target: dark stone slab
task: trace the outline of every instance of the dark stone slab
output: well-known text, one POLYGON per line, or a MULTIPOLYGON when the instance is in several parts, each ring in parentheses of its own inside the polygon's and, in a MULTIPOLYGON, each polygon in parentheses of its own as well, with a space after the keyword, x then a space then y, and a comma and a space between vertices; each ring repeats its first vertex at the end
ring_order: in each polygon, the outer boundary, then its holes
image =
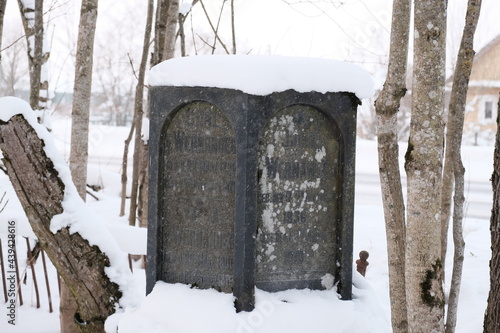
POLYGON ((185 283, 234 293, 236 310, 252 311, 254 304, 254 286, 272 291, 294 288, 321 289, 320 278, 328 272, 334 276, 343 299, 351 299, 352 269, 352 239, 354 200, 354 173, 356 110, 359 101, 352 93, 300 93, 290 90, 265 96, 257 96, 230 89, 187 87, 151 87, 149 210, 147 288, 149 294, 157 280, 185 283))
POLYGON ((226 292, 232 292, 233 280, 235 200, 236 151, 234 132, 227 118, 221 110, 207 102, 195 102, 185 106, 178 111, 170 123, 162 129, 159 165, 160 173, 158 195, 158 219, 163 229, 162 238, 164 262, 163 281, 174 283, 178 282, 191 284, 203 288, 213 288, 226 292))
POLYGON ((258 224, 256 248, 256 285, 264 290, 275 291, 297 288, 321 288, 321 279, 326 273, 336 276, 337 238, 337 225, 340 218, 341 176, 339 133, 337 126, 318 110, 308 105, 294 105, 286 108, 275 114, 264 128, 259 142, 258 167, 258 224))

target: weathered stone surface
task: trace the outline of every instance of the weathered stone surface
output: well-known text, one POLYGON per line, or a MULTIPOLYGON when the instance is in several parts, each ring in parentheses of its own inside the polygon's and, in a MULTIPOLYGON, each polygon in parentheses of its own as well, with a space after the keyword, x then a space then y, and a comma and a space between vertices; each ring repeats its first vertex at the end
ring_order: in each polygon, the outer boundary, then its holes
POLYGON ((350 93, 301 93, 291 90, 264 96, 249 95, 237 90, 199 87, 151 87, 150 163, 147 292, 151 292, 157 280, 185 283, 234 293, 236 311, 251 311, 254 306, 254 286, 272 291, 294 288, 321 289, 320 278, 327 273, 333 275, 342 299, 351 299, 352 261, 352 229, 354 205, 354 165, 357 97, 350 93))
POLYGON ((162 130, 162 140, 160 152, 159 221, 163 227, 163 241, 164 265, 163 278, 166 282, 191 284, 203 288, 213 288, 227 292, 232 292, 233 278, 234 241, 236 153, 234 132, 227 118, 220 109, 208 103, 196 102, 183 107, 175 116, 168 126, 162 130))
POLYGON ((258 169, 258 226, 256 242, 256 283, 258 287, 271 291, 299 288, 321 288, 321 277, 330 272, 335 277, 337 245, 336 222, 339 218, 338 201, 338 194, 340 190, 340 151, 334 124, 319 111, 311 106, 298 105, 283 109, 272 117, 264 128, 259 142, 258 169))

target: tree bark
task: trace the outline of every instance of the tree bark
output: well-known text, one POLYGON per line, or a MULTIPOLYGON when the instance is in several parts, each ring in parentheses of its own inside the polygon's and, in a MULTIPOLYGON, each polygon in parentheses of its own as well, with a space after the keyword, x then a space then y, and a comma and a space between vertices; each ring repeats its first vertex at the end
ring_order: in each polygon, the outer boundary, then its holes
POLYGON ((129 146, 134 134, 135 128, 135 114, 133 119, 129 133, 127 137, 124 141, 124 151, 122 159, 122 163, 121 186, 121 196, 120 211, 119 215, 120 217, 125 215, 126 196, 127 192, 127 183, 128 179, 127 175, 128 163, 128 158, 129 146))
POLYGON ((87 240, 81 237, 79 233, 70 233, 68 229, 64 228, 55 233, 51 233, 50 226, 52 217, 63 212, 62 203, 65 187, 53 165, 52 161, 47 157, 43 149, 44 143, 21 114, 13 117, 6 123, 0 121, 0 148, 4 156, 3 161, 7 169, 9 177, 37 238, 76 300, 78 305, 78 313, 74 316, 86 325, 79 326, 81 332, 104 332, 104 320, 115 311, 115 304, 121 296, 118 286, 109 280, 104 271, 105 267, 109 265, 109 259, 95 246, 91 246, 87 240))
POLYGON ((97 16, 97 0, 83 0, 81 7, 79 30, 77 47, 72 113, 72 123, 70 165, 73 180, 81 197, 85 200, 86 192, 88 149, 89 115, 92 79, 93 57, 94 38, 97 16))
MULTIPOLYGON (((136 217, 136 213, 138 205, 139 179, 139 170, 142 170, 145 166, 147 169, 147 165, 140 168, 140 157, 143 144, 142 135, 143 118, 144 112, 143 113, 144 87, 145 75, 149 49, 149 42, 151 34, 154 4, 154 0, 149 0, 148 5, 148 11, 144 36, 142 55, 135 95, 134 112, 134 121, 133 125, 135 128, 133 170, 133 184, 131 198, 130 206, 129 221, 129 225, 135 225, 136 217)), ((142 221, 141 226, 148 226, 141 212, 140 216, 142 221)))
MULTIPOLYGON (((3 29, 5 12, 6 4, 7 0, 0 0, 0 50, 2 49, 2 43, 3 29)), ((0 60, 1 62, 1 56, 2 56, 0 51, 0 60)))
MULTIPOLYGON (((174 52, 176 36, 176 29, 178 17, 179 0, 158 0, 155 22, 155 43, 154 51, 151 58, 151 67, 174 56, 174 52)), ((139 149, 134 148, 134 164, 139 166, 133 170, 132 191, 137 194, 131 195, 131 207, 136 202, 137 215, 139 219, 139 225, 144 227, 147 226, 148 212, 147 213, 148 190, 148 174, 149 148, 147 143, 143 143, 142 139, 137 141, 142 144, 139 149)), ((145 116, 149 118, 149 114, 146 107, 145 116)))
POLYGON ((443 180, 443 188, 448 189, 442 193, 442 208, 443 214, 441 218, 442 232, 441 238, 442 250, 441 248, 443 267, 446 254, 446 247, 447 231, 450 207, 447 202, 452 199, 444 196, 452 196, 448 191, 453 188, 453 179, 455 184, 454 194, 453 223, 454 258, 448 305, 446 325, 446 333, 453 333, 456 327, 458 304, 460 289, 465 245, 462 231, 464 196, 464 176, 465 170, 462 163, 461 154, 461 146, 463 131, 465 110, 468 87, 474 56, 473 44, 475 32, 479 17, 481 5, 481 0, 469 0, 466 15, 466 20, 457 59, 449 107, 446 138, 445 174, 443 180), (452 175, 446 176, 447 168, 452 175))
POLYGON ((34 68, 37 72, 33 78, 35 80, 33 84, 36 88, 35 93, 31 92, 30 100, 33 99, 33 104, 36 104, 36 110, 44 110, 47 108, 49 99, 48 90, 47 62, 50 54, 48 51, 48 47, 45 43, 45 35, 43 19, 43 0, 39 1, 35 1, 35 46, 33 63, 34 61, 34 68))
MULTIPOLYGON (((84 201, 86 200, 87 168, 88 158, 88 144, 89 122, 90 104, 92 80, 94 38, 97 18, 98 0, 83 0, 81 6, 76 58, 75 67, 75 77, 73 93, 72 116, 71 146, 69 163, 72 177, 79 194, 84 201)), ((73 332, 77 329, 72 319, 77 305, 71 296, 74 292, 68 283, 69 290, 61 282, 61 298, 60 309, 61 327, 63 332, 73 332)))
POLYGON ((492 176, 493 202, 492 213, 490 221, 491 246, 492 254, 490 262, 490 288, 484 322, 484 333, 495 333, 500 332, 500 97, 499 95, 497 118, 497 130, 494 155, 494 168, 492 176))
POLYGON ((169 0, 169 4, 167 14, 166 28, 165 35, 165 41, 164 60, 174 58, 175 54, 175 46, 176 40, 178 19, 179 9, 179 0, 169 0))
POLYGON ((232 53, 235 54, 236 54, 236 49, 237 51, 236 44, 235 25, 234 4, 234 0, 231 0, 231 22, 232 40, 232 53))
POLYGON ((152 67, 164 60, 164 55, 166 39, 166 29, 167 25, 168 9, 170 0, 158 0, 155 17, 155 25, 154 48, 153 53, 151 59, 151 67, 152 67))
POLYGON ((393 8, 388 75, 383 88, 375 103, 377 118, 377 129, 379 168, 387 238, 390 290, 392 328, 394 333, 403 333, 408 332, 405 273, 406 230, 404 213, 405 211, 399 166, 397 113, 400 106, 400 101, 406 91, 406 79, 411 5, 410 0, 398 0, 393 2, 393 8))
POLYGON ((25 33, 27 44, 27 51, 29 67, 30 85, 30 105, 33 110, 37 110, 40 108, 39 103, 41 75, 41 69, 43 61, 43 0, 36 1, 29 3, 24 0, 18 0, 18 4, 25 33))
POLYGON ((444 132, 443 114, 444 109, 445 61, 446 39, 446 1, 415 0, 414 30, 414 69, 413 73, 412 110, 408 148, 405 156, 408 190, 406 272, 406 278, 409 332, 444 332, 444 295, 442 285, 441 241, 440 210, 444 132))

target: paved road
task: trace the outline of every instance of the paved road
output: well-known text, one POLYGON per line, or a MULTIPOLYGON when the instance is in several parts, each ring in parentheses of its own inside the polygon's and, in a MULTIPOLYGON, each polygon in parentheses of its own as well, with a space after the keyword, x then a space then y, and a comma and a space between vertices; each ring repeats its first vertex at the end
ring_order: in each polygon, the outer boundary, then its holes
MULTIPOLYGON (((492 202, 492 195, 491 184, 488 182, 466 182, 465 187, 465 195, 466 199, 465 208, 465 213, 467 217, 472 218, 486 219, 489 220, 491 212, 492 202)), ((381 205, 382 203, 379 176, 371 174, 356 174, 356 204, 370 204, 381 205)), ((403 181, 403 195, 406 196, 406 189, 405 178, 403 181)))
MULTIPOLYGON (((472 218, 486 219, 489 220, 492 206, 492 195, 491 184, 488 182, 466 182, 465 186, 466 208, 466 216, 472 218)), ((382 205, 381 192, 380 187, 379 176, 374 174, 356 174, 356 204, 375 205, 382 205)), ((120 172, 121 168, 121 157, 117 156, 111 157, 93 156, 88 159, 91 164, 95 165, 104 170, 114 172, 120 172)), ((403 195, 406 196, 405 177, 403 180, 403 195)), ((129 160, 129 169, 131 169, 131 160, 129 160)))

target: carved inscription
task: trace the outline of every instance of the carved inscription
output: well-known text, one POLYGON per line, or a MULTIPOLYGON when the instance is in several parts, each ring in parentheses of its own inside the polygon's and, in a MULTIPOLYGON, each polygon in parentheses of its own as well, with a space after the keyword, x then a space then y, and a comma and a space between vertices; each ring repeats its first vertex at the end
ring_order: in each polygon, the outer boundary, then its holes
POLYGON ((163 227, 163 252, 164 260, 163 281, 174 283, 180 282, 195 285, 201 288, 212 288, 231 293, 233 281, 234 238, 236 153, 234 132, 228 120, 221 110, 208 103, 196 102, 186 106, 177 113, 169 125, 162 133, 162 152, 160 158, 163 175, 160 179, 163 183, 160 187, 159 220, 163 227))
POLYGON ((327 273, 334 274, 336 266, 335 260, 336 248, 336 227, 339 211, 337 202, 340 191, 339 164, 339 144, 335 134, 333 125, 321 112, 310 106, 299 105, 287 108, 277 113, 269 122, 261 134, 259 145, 258 162, 259 183, 258 192, 258 226, 256 244, 256 282, 263 287, 272 283, 278 290, 281 282, 289 282, 298 286, 308 285, 300 281, 318 280, 327 273))

